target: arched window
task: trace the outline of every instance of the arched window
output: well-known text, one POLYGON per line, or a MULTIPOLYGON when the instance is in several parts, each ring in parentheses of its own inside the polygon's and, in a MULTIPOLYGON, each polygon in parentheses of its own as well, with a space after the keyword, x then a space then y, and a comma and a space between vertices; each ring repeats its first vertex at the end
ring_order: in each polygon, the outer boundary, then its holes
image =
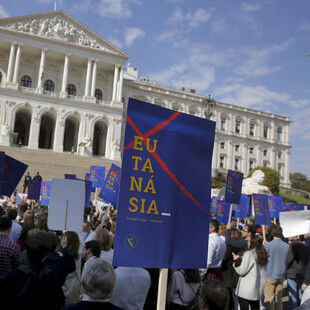
POLYGON ((95 96, 97 100, 102 100, 103 96, 103 94, 101 90, 100 89, 96 89, 95 92, 95 96))
POLYGON ((21 80, 20 86, 24 87, 31 88, 32 83, 32 79, 28 76, 26 75, 22 77, 21 80))
POLYGON ((46 80, 44 83, 44 90, 47 91, 52 92, 54 91, 54 87, 55 85, 53 81, 51 80, 46 80))
POLYGON ((2 72, 0 70, 0 83, 2 83, 2 72))
POLYGON ((66 90, 68 95, 76 96, 76 86, 72 84, 68 84, 66 90))

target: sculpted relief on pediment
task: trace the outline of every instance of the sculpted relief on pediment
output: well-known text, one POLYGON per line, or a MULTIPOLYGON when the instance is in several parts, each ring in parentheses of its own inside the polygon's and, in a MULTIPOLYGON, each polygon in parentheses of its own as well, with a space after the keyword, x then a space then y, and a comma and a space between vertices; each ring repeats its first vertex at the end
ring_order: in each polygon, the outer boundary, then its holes
POLYGON ((57 39, 72 43, 84 46, 98 49, 109 52, 116 53, 105 46, 103 46, 102 42, 99 43, 96 39, 92 38, 89 34, 86 34, 84 30, 80 29, 71 23, 63 19, 58 17, 53 18, 48 18, 36 20, 21 22, 14 23, 9 25, 5 25, 4 27, 17 31, 28 33, 44 37, 57 39))

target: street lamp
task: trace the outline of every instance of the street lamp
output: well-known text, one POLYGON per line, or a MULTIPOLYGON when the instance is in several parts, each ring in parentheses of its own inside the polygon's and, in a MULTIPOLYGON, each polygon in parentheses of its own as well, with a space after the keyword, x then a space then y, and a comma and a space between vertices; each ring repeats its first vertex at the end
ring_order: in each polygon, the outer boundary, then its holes
POLYGON ((215 100, 211 99, 211 95, 209 94, 207 99, 203 102, 203 107, 208 109, 207 110, 206 112, 205 110, 205 115, 208 120, 210 120, 210 119, 212 115, 211 109, 216 105, 216 104, 215 100))

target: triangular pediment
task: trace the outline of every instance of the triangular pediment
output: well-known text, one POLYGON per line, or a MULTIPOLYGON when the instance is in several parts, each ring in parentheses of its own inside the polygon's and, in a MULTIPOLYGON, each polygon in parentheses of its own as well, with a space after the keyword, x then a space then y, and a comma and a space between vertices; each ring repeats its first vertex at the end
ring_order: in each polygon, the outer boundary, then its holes
POLYGON ((0 19, 0 28, 4 28, 12 31, 21 32, 28 35, 31 35, 59 40, 73 44, 75 44, 89 48, 96 49, 109 53, 127 58, 130 57, 126 53, 75 19, 63 11, 54 11, 52 12, 40 13, 0 19))

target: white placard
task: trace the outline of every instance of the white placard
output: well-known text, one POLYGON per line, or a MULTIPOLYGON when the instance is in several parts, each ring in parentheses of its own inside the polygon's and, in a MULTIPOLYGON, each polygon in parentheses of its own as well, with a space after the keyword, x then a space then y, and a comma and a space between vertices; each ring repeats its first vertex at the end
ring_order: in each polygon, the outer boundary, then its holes
POLYGON ((296 211, 280 212, 279 215, 280 226, 282 227, 284 237, 288 237, 306 234, 310 232, 310 210, 306 210, 308 211, 296 211))
POLYGON ((51 182, 50 196, 50 200, 48 218, 48 226, 50 230, 70 231, 81 232, 83 228, 83 220, 85 201, 85 182, 81 180, 61 179, 53 179, 51 182))

